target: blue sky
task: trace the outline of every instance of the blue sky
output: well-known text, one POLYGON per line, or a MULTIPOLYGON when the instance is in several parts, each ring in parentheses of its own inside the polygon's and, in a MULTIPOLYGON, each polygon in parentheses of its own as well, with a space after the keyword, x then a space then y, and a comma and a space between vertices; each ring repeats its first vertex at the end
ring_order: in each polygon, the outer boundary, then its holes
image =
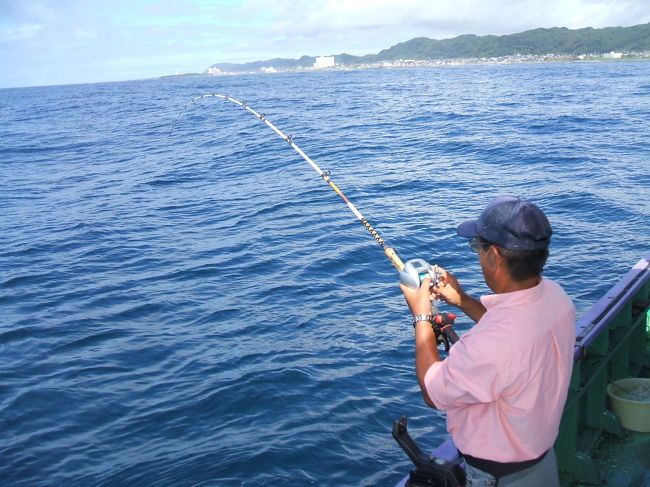
POLYGON ((177 73, 202 72, 212 64, 220 62, 244 62, 282 57, 297 58, 304 54, 313 56, 346 53, 360 55, 374 53, 417 36, 441 39, 468 33, 480 35, 492 34, 503 35, 538 27, 584 27, 627 26, 650 22, 649 0, 294 0, 290 1, 234 0, 0 0, 0 87, 28 86, 139 79, 177 73))

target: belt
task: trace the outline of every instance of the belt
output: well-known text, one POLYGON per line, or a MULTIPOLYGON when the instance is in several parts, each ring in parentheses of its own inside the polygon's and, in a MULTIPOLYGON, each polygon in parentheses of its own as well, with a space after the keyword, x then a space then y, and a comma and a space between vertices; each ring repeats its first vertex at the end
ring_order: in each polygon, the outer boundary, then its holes
POLYGON ((460 455, 464 457, 466 463, 475 468, 479 469, 492 475, 497 479, 526 469, 538 463, 544 458, 548 451, 548 450, 535 459, 518 462, 511 462, 503 463, 471 456, 463 453, 459 451, 460 455))

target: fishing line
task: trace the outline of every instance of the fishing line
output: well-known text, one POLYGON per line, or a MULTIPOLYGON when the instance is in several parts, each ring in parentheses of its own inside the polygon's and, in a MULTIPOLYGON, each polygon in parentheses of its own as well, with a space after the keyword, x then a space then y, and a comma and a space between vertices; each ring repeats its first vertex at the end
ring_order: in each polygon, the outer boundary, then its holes
MULTIPOLYGON (((178 121, 186 110, 198 100, 211 97, 224 99, 243 107, 273 130, 278 136, 286 141, 323 179, 339 196, 371 235, 383 249, 386 256, 399 272, 402 283, 413 288, 419 288, 423 280, 428 276, 431 280, 431 284, 437 282, 441 274, 437 266, 433 266, 421 259, 411 259, 404 264, 393 247, 388 245, 384 239, 331 179, 329 171, 324 171, 296 145, 291 136, 285 134, 266 118, 264 113, 260 114, 246 104, 230 97, 229 95, 211 94, 204 94, 191 99, 183 108, 174 122, 170 131, 171 136, 178 121)), ((460 339, 453 329, 455 314, 438 311, 436 304, 431 301, 431 315, 418 315, 414 317, 413 326, 415 327, 416 321, 429 321, 434 331, 436 339, 436 345, 444 343, 445 351, 449 351, 451 345, 460 339)), ((441 469, 440 464, 434 459, 425 464, 421 460, 428 457, 422 453, 410 437, 406 429, 406 418, 402 417, 401 421, 396 422, 393 428, 393 436, 419 469, 422 464, 429 472, 433 468, 436 474, 441 469)), ((456 477, 445 476, 445 484, 449 486, 446 479, 453 480, 456 485, 456 477)))
POLYGON ((287 135, 270 122, 264 113, 260 114, 245 103, 237 100, 231 97, 227 94, 223 95, 219 94, 203 94, 192 99, 183 107, 173 124, 169 136, 173 134, 176 124, 183 114, 192 104, 201 99, 206 98, 220 98, 233 103, 245 109, 267 125, 270 128, 281 138, 285 140, 323 179, 339 196, 365 228, 382 248, 386 256, 398 271, 404 271, 405 265, 395 250, 379 233, 374 227, 331 179, 331 172, 322 170, 313 160, 300 149, 293 140, 292 135, 287 135))
MULTIPOLYGON (((366 229, 383 249, 385 255, 399 272, 401 283, 413 288, 419 288, 426 277, 430 278, 432 284, 438 282, 442 274, 437 266, 433 266, 422 259, 412 259, 404 263, 393 247, 389 245, 386 241, 332 180, 330 171, 324 171, 294 143, 291 135, 287 135, 267 119, 264 113, 260 114, 245 103, 232 98, 227 94, 203 94, 193 98, 182 108, 171 128, 169 136, 173 134, 176 124, 186 110, 195 102, 204 98, 221 98, 242 107, 262 121, 293 148, 323 179, 339 196, 366 229)), ((450 345, 458 341, 458 336, 453 329, 455 314, 439 311, 436 304, 432 300, 431 305, 431 314, 427 318, 431 323, 436 335, 438 343, 443 343, 448 352, 450 345)))

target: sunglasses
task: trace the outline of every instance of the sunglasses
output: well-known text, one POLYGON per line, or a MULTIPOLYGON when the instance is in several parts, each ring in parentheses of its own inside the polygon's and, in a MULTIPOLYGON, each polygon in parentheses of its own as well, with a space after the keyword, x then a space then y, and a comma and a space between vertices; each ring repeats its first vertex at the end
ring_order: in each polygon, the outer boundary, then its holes
POLYGON ((478 237, 475 237, 470 239, 469 244, 471 249, 474 253, 478 253, 479 249, 482 247, 488 247, 492 245, 491 243, 487 242, 481 242, 478 237))

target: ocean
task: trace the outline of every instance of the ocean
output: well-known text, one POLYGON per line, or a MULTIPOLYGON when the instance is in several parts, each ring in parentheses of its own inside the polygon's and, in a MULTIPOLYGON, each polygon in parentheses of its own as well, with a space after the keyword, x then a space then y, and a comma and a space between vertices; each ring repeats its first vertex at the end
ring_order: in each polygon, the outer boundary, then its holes
MULTIPOLYGON (((464 66, 179 78, 0 90, 0 235, 0 483, 4 486, 392 486, 410 469, 410 461, 390 436, 393 422, 406 414, 411 433, 425 450, 436 447, 446 436, 444 414, 424 406, 414 373, 413 332, 396 273, 373 238, 314 170, 264 124, 235 104, 214 97, 196 101, 170 129, 188 100, 205 93, 229 94, 266 116, 320 166, 405 260, 418 257, 453 271, 470 294, 487 294, 476 256, 454 231, 459 222, 475 217, 494 195, 509 194, 528 198, 545 210, 555 230, 545 276, 563 284, 581 315, 650 249, 650 62, 613 62, 464 66)), ((462 314, 456 321, 460 335, 473 324, 462 314)))

